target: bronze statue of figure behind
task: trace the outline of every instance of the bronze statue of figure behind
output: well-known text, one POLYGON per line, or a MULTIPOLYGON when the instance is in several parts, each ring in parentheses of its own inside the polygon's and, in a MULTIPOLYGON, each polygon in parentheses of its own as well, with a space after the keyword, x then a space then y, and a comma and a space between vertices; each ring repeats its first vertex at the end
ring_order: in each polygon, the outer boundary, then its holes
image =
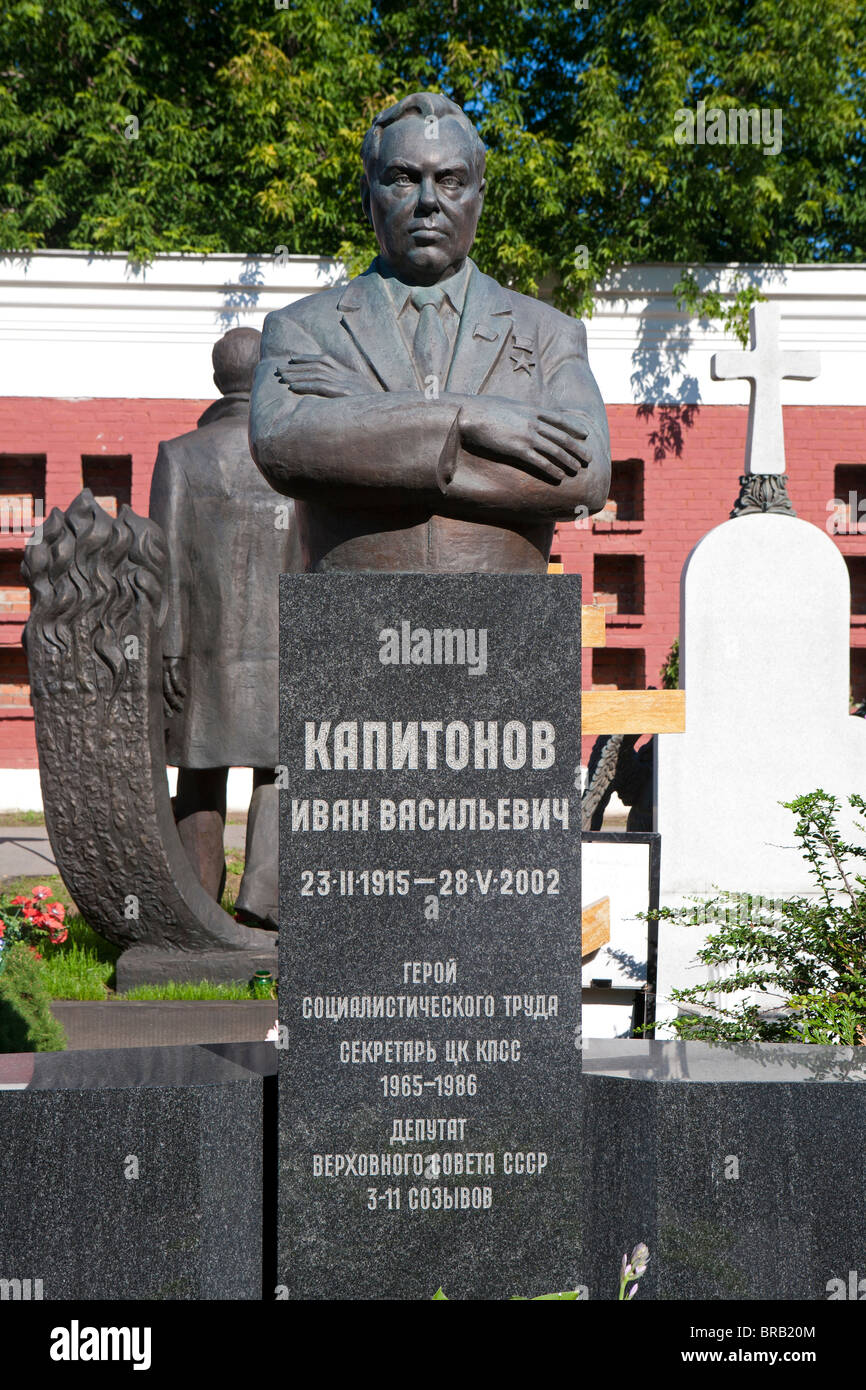
POLYGON ((235 907, 240 919, 251 925, 277 927, 277 818, 274 768, 278 758, 278 575, 303 568, 293 505, 276 495, 253 465, 248 446, 249 397, 261 336, 251 328, 236 328, 222 336, 213 348, 214 381, 223 396, 203 413, 195 430, 160 445, 152 480, 149 516, 160 524, 169 547, 166 586, 168 609, 163 634, 167 761, 179 768, 174 809, 180 838, 205 890, 219 901, 226 875, 224 836, 228 769, 233 766, 253 768, 253 793, 248 816, 245 871, 235 907))

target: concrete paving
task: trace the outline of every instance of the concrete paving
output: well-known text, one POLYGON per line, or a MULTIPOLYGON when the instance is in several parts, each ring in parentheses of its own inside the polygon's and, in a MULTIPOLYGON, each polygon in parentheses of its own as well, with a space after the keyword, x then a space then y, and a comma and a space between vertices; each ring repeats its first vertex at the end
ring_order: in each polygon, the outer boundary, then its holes
MULTIPOLYGON (((0 826, 0 879, 22 876, 37 876, 57 873, 57 868, 45 827, 24 824, 0 826)), ((246 827, 243 823, 227 825, 225 837, 226 847, 244 851, 246 827)))
POLYGON ((57 872, 56 865, 44 826, 20 825, 0 826, 0 879, 25 875, 49 875, 57 872))

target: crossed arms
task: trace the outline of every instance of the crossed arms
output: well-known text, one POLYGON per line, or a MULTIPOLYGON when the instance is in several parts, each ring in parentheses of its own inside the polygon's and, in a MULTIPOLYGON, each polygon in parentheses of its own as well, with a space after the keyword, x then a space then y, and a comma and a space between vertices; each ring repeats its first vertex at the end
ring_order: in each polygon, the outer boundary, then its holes
POLYGON ((593 513, 604 507, 609 481, 609 446, 604 408, 583 351, 581 326, 575 323, 547 344, 542 400, 529 403, 500 395, 444 393, 433 401, 416 391, 384 391, 363 367, 323 351, 310 332, 288 316, 272 315, 267 320, 251 403, 250 446, 257 465, 276 489, 294 497, 327 501, 327 493, 338 487, 341 506, 382 511, 410 505, 428 507, 441 514, 480 520, 552 521, 573 516, 578 507, 593 513))

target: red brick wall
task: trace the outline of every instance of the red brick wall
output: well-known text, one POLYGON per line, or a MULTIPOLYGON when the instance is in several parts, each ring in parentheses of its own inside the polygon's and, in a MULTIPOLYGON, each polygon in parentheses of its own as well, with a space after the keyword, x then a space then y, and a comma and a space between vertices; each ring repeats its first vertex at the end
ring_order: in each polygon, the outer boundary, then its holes
MULTIPOLYGON (((608 407, 614 459, 629 462, 630 473, 617 489, 617 519, 559 526, 554 546, 568 573, 581 572, 586 602, 593 592, 595 556, 604 557, 608 575, 617 569, 613 556, 642 557, 643 612, 612 614, 607 623, 607 649, 628 648, 618 665, 624 679, 643 668, 647 685, 661 685, 660 670, 679 626, 679 586, 682 567, 691 549, 708 530, 726 520, 737 493, 744 452, 747 415, 746 407, 637 408, 623 405, 608 407)), ((66 506, 82 487, 82 456, 129 456, 131 460, 131 504, 137 512, 146 513, 151 472, 159 441, 192 429, 206 401, 96 399, 84 401, 0 398, 0 495, 4 493, 3 454, 45 455, 45 507, 66 506)), ((847 503, 848 482, 858 475, 842 472, 845 492, 838 492, 836 469, 866 467, 866 407, 808 407, 784 408, 790 494, 799 517, 825 528, 830 500, 838 495, 847 503)), ((0 710, 0 767, 35 767, 35 748, 29 711, 0 710)), ((858 684, 866 684, 866 613, 852 623, 851 644, 858 651, 853 663, 858 684)), ((18 646, 24 615, 0 611, 0 646, 18 646)), ((864 533, 833 537, 846 557, 866 556, 866 511, 863 507, 864 533)), ((599 685, 617 680, 617 659, 599 655, 599 685)), ((19 553, 24 540, 0 536, 0 558, 19 553)), ((592 652, 585 653, 584 686, 592 684, 592 652)))

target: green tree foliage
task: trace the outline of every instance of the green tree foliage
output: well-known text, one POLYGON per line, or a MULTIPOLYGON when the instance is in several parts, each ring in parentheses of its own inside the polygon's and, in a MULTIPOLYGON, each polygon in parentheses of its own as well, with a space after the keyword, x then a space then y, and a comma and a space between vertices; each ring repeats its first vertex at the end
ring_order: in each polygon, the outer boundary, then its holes
POLYGON ((660 672, 663 689, 679 689, 679 637, 674 639, 660 672))
MULTIPOLYGON (((340 255, 357 269, 374 245, 357 206, 358 145, 374 112, 413 88, 442 89, 471 111, 489 147, 489 198, 476 254, 485 270, 529 293, 551 284, 562 306, 585 312, 593 285, 613 263, 860 260, 866 247, 866 181, 862 178, 866 8, 855 0, 726 0, 705 7, 690 0, 558 0, 221 0, 7 0, 0 23, 0 246, 8 250, 47 247, 121 251, 143 260, 160 251, 272 253, 280 245, 295 253, 340 255), (781 109, 784 139, 779 155, 764 155, 762 146, 676 144, 677 110, 707 106, 781 109)), ((692 306, 717 311, 686 277, 681 290, 692 306)))
MULTIPOLYGON (((679 1038, 729 1042, 778 1041, 854 1045, 866 1044, 866 878, 855 869, 866 857, 866 845, 846 842, 838 827, 839 801, 821 790, 783 804, 797 816, 795 832, 814 883, 814 896, 768 900, 755 893, 722 892, 694 907, 661 908, 659 917, 681 924, 720 923, 696 957, 705 964, 721 968, 721 978, 670 993, 674 1001, 700 1010, 684 1012, 670 1023, 679 1038), (730 1004, 716 1002, 716 995, 730 996, 730 1004)), ((848 802, 859 815, 866 815, 866 801, 855 793, 848 802)))

